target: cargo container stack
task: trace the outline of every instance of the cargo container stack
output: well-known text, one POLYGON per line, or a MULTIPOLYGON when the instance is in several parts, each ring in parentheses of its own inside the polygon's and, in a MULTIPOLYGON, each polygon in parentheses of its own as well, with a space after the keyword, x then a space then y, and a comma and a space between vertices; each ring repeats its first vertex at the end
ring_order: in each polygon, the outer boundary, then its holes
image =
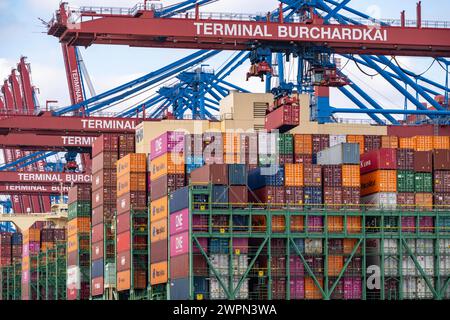
POLYGON ((145 154, 139 154, 131 153, 120 159, 117 163, 117 205, 116 230, 116 242, 117 290, 121 295, 130 297, 132 299, 147 293, 148 265, 148 219, 147 196, 147 158, 145 154))
POLYGON ((0 281, 1 279, 0 288, 0 300, 9 300, 9 293, 11 289, 9 280, 10 274, 10 267, 12 263, 12 250, 11 246, 12 240, 12 234, 8 232, 0 232, 0 281))
POLYGON ((92 212, 91 201, 91 186, 83 186, 79 185, 71 188, 68 193, 68 217, 67 234, 68 238, 67 245, 67 300, 88 300, 90 296, 90 246, 91 216, 92 212))
POLYGON ((40 235, 40 251, 37 257, 37 272, 38 276, 37 283, 37 300, 61 300, 66 299, 66 284, 67 280, 66 271, 66 265, 67 261, 66 250, 67 245, 66 241, 67 237, 65 228, 60 228, 46 227, 41 230, 40 235))
POLYGON ((435 149, 433 157, 434 179, 434 202, 436 209, 441 210, 447 209, 450 204, 450 148, 445 149, 435 149))
POLYGON ((282 133, 283 133, 298 126, 300 122, 300 107, 298 97, 298 95, 289 96, 289 95, 277 97, 274 101, 273 105, 269 106, 266 111, 265 124, 264 128, 269 131, 273 130, 277 130, 282 133))
POLYGON ((300 134, 294 134, 294 162, 296 163, 307 164, 312 164, 312 156, 313 152, 312 143, 312 135, 300 134))
MULTIPOLYGON (((150 229, 150 270, 149 274, 150 280, 151 290, 153 297, 166 297, 167 292, 169 256, 168 229, 169 222, 168 201, 168 195, 176 190, 185 186, 185 141, 184 133, 176 132, 167 132, 151 141, 150 166, 151 166, 150 175, 151 180, 150 229)), ((190 150, 193 142, 195 150, 195 143, 200 141, 194 139, 194 142, 189 141, 188 146, 190 150)))
POLYGON ((38 256, 40 249, 40 229, 35 227, 35 226, 23 231, 22 263, 22 287, 21 291, 22 295, 22 300, 36 300, 38 295, 37 292, 37 286, 36 286, 38 278, 37 270, 38 256))
POLYGON ((21 276, 22 272, 21 268, 22 252, 22 233, 12 233, 2 232, 0 235, 0 300, 21 300, 21 276), (10 252, 11 263, 7 265, 5 260, 10 252))

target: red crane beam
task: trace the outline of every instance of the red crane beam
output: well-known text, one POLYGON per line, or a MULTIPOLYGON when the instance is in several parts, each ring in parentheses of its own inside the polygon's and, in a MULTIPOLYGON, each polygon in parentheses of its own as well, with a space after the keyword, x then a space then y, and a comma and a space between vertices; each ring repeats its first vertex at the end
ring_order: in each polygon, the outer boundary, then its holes
POLYGON ((29 67, 26 63, 25 61, 25 57, 21 57, 20 61, 18 65, 18 70, 20 74, 20 77, 23 91, 23 95, 25 106, 29 111, 34 111, 36 107, 33 97, 33 94, 34 88, 31 83, 31 79, 29 67))
POLYGON ((57 18, 48 29, 48 34, 58 37, 62 43, 72 46, 89 46, 93 44, 112 44, 145 47, 234 50, 249 50, 256 44, 270 44, 272 48, 297 45, 311 44, 329 47, 336 53, 357 54, 424 56, 450 56, 450 28, 383 27, 329 24, 325 25, 322 19, 315 19, 312 24, 298 23, 264 22, 220 19, 198 16, 198 18, 157 18, 152 11, 144 11, 134 15, 105 15, 94 12, 81 12, 82 22, 73 23, 68 19, 65 6, 61 5, 57 18))
POLYGON ((82 86, 81 81, 81 75, 78 66, 75 48, 64 43, 61 43, 65 65, 67 79, 71 101, 73 105, 82 102, 84 99, 82 86))
POLYGON ((50 150, 57 151, 65 151, 69 148, 91 148, 93 143, 99 134, 95 136, 91 135, 87 136, 87 135, 80 136, 76 135, 71 136, 59 135, 48 135, 36 133, 11 133, 4 135, 0 135, 0 148, 19 148, 23 150, 27 150, 46 151, 50 150))
POLYGON ((71 185, 72 183, 77 184, 90 184, 92 181, 92 175, 89 173, 54 173, 44 172, 46 173, 38 172, 16 172, 0 171, 0 185, 3 185, 11 183, 20 183, 46 185, 60 183, 71 185))
POLYGON ((20 113, 24 112, 24 106, 22 98, 20 85, 18 80, 17 77, 16 70, 12 70, 11 74, 9 77, 9 82, 10 82, 14 100, 14 104, 17 111, 20 113))
POLYGON ((70 187, 69 185, 62 185, 64 186, 58 185, 33 184, 13 183, 7 183, 9 184, 0 185, 0 194, 4 194, 6 195, 10 194, 25 195, 40 195, 45 194, 46 196, 51 195, 57 195, 61 193, 61 190, 65 194, 67 194, 70 187))
POLYGON ((15 113, 14 110, 14 99, 7 80, 5 80, 1 90, 4 96, 6 109, 8 112, 15 113))

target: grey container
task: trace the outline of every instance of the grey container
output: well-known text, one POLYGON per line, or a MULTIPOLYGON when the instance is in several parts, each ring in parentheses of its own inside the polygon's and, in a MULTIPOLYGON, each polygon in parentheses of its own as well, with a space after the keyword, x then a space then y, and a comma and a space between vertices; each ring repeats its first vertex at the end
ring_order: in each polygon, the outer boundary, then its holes
POLYGON ((188 208, 189 204, 189 187, 184 187, 182 188, 177 190, 171 193, 169 197, 169 208, 170 214, 176 212, 180 211, 186 208, 188 208))
POLYGON ((247 173, 247 169, 246 165, 242 164, 229 164, 228 169, 229 179, 228 177, 229 185, 246 185, 247 183, 247 178, 248 174, 247 173))
POLYGON ((321 151, 317 154, 317 164, 322 165, 330 165, 353 164, 360 165, 360 151, 359 144, 355 143, 341 143, 332 147, 325 149, 321 151))
POLYGON ((181 279, 171 280, 170 285, 170 299, 173 300, 189 300, 189 289, 190 279, 188 278, 183 278, 181 279))

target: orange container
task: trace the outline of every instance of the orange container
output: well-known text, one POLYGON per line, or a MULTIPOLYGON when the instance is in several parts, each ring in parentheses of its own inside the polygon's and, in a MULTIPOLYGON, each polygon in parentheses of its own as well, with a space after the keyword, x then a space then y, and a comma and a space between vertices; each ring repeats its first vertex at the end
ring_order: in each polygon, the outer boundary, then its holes
POLYGON ((347 232, 350 233, 354 234, 355 233, 361 233, 362 229, 362 221, 361 217, 357 216, 348 216, 347 219, 347 232))
POLYGON ((240 153, 241 143, 241 137, 239 133, 225 132, 227 133, 223 133, 223 147, 224 153, 226 153, 235 154, 240 153))
POLYGON ((125 174, 117 178, 117 198, 127 193, 134 191, 141 191, 145 192, 147 185, 147 179, 145 171, 144 173, 131 173, 125 174))
POLYGON ((144 173, 146 172, 147 163, 146 154, 140 153, 132 153, 134 154, 129 154, 122 158, 117 161, 117 177, 119 177, 126 174, 139 172, 144 173))
POLYGON ((382 136, 381 139, 381 147, 384 148, 392 148, 396 149, 398 148, 399 140, 397 136, 382 136))
POLYGON ((415 137, 412 137, 408 138, 399 138, 399 148, 404 149, 412 149, 416 150, 416 139, 415 137))
POLYGON ((343 217, 341 216, 328 216, 327 219, 327 224, 328 232, 332 233, 336 233, 343 232, 343 217))
POLYGON ((150 284, 153 285, 167 283, 168 279, 168 265, 167 261, 165 261, 156 263, 150 265, 150 273, 149 271, 150 279, 150 284))
POLYGON ((78 236, 76 234, 68 236, 67 243, 67 252, 69 253, 74 252, 78 250, 78 236))
POLYGON ((397 192, 397 170, 378 170, 361 176, 361 196, 367 195, 380 192, 397 192))
POLYGON ((450 137, 448 136, 434 136, 433 139, 433 149, 450 149, 450 137))
POLYGON ((23 257, 22 258, 22 270, 26 271, 29 270, 30 270, 30 256, 25 256, 23 257))
POLYGON ((433 206, 433 194, 431 193, 416 193, 415 196, 415 201, 416 207, 420 208, 422 210, 431 210, 433 206))
POLYGON ((345 187, 360 187, 361 182, 360 181, 360 165, 343 165, 342 168, 342 186, 345 187))
POLYGON ((73 219, 68 222, 67 227, 68 237, 78 234, 89 234, 91 225, 90 222, 90 217, 80 217, 73 219))
POLYGON ((40 242, 40 229, 30 228, 23 232, 23 243, 38 242, 40 242))
POLYGON ((344 261, 343 256, 339 256, 329 255, 328 258, 328 276, 338 276, 342 269, 344 264, 344 261))
POLYGON ((240 164, 241 159, 240 154, 236 153, 224 153, 223 159, 225 164, 240 164))
POLYGON ((168 221, 167 217, 157 221, 151 222, 151 243, 154 243, 163 240, 167 240, 168 236, 168 221))
POLYGON ((312 135, 296 134, 294 136, 294 153, 297 154, 312 154, 312 135))
POLYGON ((131 271, 129 270, 125 270, 127 271, 118 272, 117 275, 117 291, 121 291, 128 290, 130 289, 131 271))
POLYGON ((47 252, 45 251, 50 250, 54 248, 55 246, 54 242, 42 242, 40 246, 41 253, 42 252, 47 252))
POLYGON ((181 174, 185 172, 184 160, 184 156, 177 153, 167 153, 152 160, 150 165, 151 179, 154 180, 158 179, 158 178, 168 174, 181 174))
MULTIPOLYGON (((303 164, 285 164, 285 186, 291 186, 295 187, 296 186, 300 187, 304 186, 304 168, 303 164)), ((359 170, 359 165, 358 168, 359 170)))
POLYGON ((347 135, 347 142, 350 143, 358 143, 360 148, 360 154, 362 154, 364 153, 365 145, 364 140, 365 142, 364 136, 362 135, 347 135))
POLYGON ((151 202, 150 207, 150 221, 152 222, 167 218, 168 214, 168 197, 166 196, 151 202))
POLYGON ((252 215, 251 220, 252 218, 252 230, 255 232, 265 232, 267 227, 266 221, 266 217, 263 215, 252 215))
MULTIPOLYGON (((304 281, 305 285, 305 299, 323 299, 323 297, 321 293, 319 288, 316 285, 314 281, 311 277, 305 277, 304 281)), ((318 281, 321 287, 323 287, 323 278, 317 278, 318 281)))
POLYGON ((291 222, 290 226, 291 232, 303 232, 304 230, 304 217, 302 216, 291 216, 291 222))
MULTIPOLYGON (((358 241, 358 239, 354 239, 346 238, 347 239, 343 239, 343 251, 344 255, 350 255, 358 241)), ((356 253, 360 253, 360 248, 358 248, 356 252, 356 253)))
POLYGON ((285 221, 285 217, 281 215, 273 215, 272 218, 272 232, 285 232, 286 227, 285 221))
POLYGON ((416 146, 415 150, 418 151, 432 151, 433 149, 434 141, 433 136, 417 136, 415 137, 416 141, 416 146))

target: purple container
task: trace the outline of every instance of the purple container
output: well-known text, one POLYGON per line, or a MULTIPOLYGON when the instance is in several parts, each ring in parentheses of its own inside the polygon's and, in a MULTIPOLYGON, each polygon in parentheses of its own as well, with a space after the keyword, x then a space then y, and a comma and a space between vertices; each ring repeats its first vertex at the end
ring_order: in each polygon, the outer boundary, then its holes
POLYGON ((207 215, 193 215, 192 218, 192 228, 195 233, 195 231, 202 232, 207 232, 208 230, 208 222, 209 220, 207 215))
POLYGON ((433 223, 433 217, 427 216, 425 217, 421 217, 419 218, 420 232, 428 233, 432 233, 434 229, 433 228, 434 224, 433 223))
MULTIPOLYGON (((199 242, 202 248, 205 252, 208 252, 208 238, 198 238, 198 242, 199 242)), ((198 253, 202 252, 200 250, 194 242, 193 245, 193 251, 194 253, 198 253)))
POLYGON ((151 142, 150 161, 166 153, 171 152, 184 152, 184 133, 182 132, 169 131, 152 140, 151 142))
POLYGON ((402 232, 414 232, 415 230, 415 220, 416 218, 412 216, 407 216, 409 217, 403 217, 401 218, 402 232))
POLYGON ((353 277, 351 278, 344 278, 344 299, 347 300, 355 300, 362 299, 362 283, 361 278, 357 277, 353 277))
POLYGON ((303 277, 304 275, 304 265, 301 260, 299 256, 291 256, 290 259, 290 271, 291 277, 303 277))
POLYGON ((180 211, 172 213, 170 216, 170 235, 174 235, 189 231, 189 208, 188 210, 187 208, 180 211))
POLYGON ((319 216, 308 216, 308 232, 322 232, 323 230, 324 225, 323 224, 323 217, 319 216))
POLYGON ((183 232, 185 233, 178 234, 171 237, 170 242, 170 256, 173 257, 181 255, 188 253, 189 249, 189 233, 187 232, 183 232))
POLYGON ((305 299, 304 278, 302 277, 299 278, 291 278, 290 283, 290 298, 293 299, 305 299))
POLYGON ((236 251, 237 248, 239 250, 241 254, 248 254, 248 238, 234 238, 232 239, 233 247, 236 251))

